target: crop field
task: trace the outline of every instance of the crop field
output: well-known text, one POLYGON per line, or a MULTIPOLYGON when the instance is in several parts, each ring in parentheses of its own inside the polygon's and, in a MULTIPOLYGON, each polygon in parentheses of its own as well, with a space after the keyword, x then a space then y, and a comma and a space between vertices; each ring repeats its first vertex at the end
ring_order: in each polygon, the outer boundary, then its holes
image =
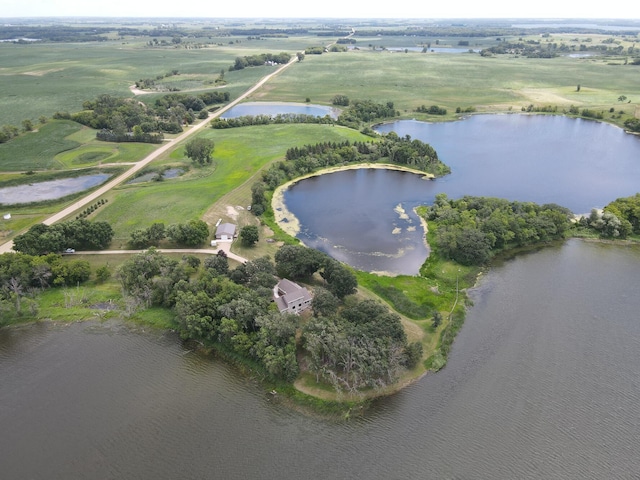
POLYGON ((221 71, 225 71, 226 87, 233 96, 245 90, 259 78, 267 74, 268 67, 250 68, 234 72, 226 72, 237 57, 262 53, 286 51, 292 54, 303 49, 311 39, 306 37, 292 39, 288 38, 250 41, 245 38, 223 37, 221 45, 213 44, 202 48, 170 47, 149 47, 139 38, 105 42, 70 43, 22 44, 0 43, 0 55, 2 62, 0 69, 0 90, 2 94, 2 107, 0 111, 0 125, 10 124, 19 126, 23 119, 35 121, 42 115, 50 117, 57 111, 75 112, 82 109, 82 103, 101 94, 124 97, 133 96, 129 88, 139 79, 162 77, 173 70, 178 70, 179 75, 164 78, 159 83, 160 87, 199 91, 212 88, 221 71))
POLYGON ((619 102, 617 97, 624 95, 630 98, 637 92, 639 66, 623 65, 623 59, 598 60, 561 57, 546 59, 533 59, 511 56, 484 57, 469 53, 449 54, 361 50, 348 52, 306 56, 305 60, 276 78, 265 88, 255 94, 254 99, 266 101, 296 101, 307 96, 314 103, 330 104, 336 94, 346 95, 351 99, 369 99, 379 102, 393 101, 396 108, 407 114, 420 105, 437 105, 445 107, 452 113, 458 107, 475 107, 479 110, 518 110, 529 105, 588 106, 592 108, 623 109, 633 113, 633 107, 619 102))

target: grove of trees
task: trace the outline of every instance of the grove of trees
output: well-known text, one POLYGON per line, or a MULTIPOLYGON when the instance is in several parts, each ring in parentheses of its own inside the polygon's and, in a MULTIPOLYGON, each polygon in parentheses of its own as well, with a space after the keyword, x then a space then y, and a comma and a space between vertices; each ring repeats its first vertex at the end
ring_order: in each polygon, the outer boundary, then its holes
POLYGON ((15 236, 13 250, 30 255, 44 255, 50 253, 59 253, 68 248, 83 250, 101 250, 107 248, 111 242, 114 232, 111 226, 106 222, 91 222, 85 219, 72 220, 74 221, 58 223, 49 226, 44 224, 36 224, 23 234, 15 236))
POLYGON ((497 253, 506 249, 531 245, 563 238, 572 225, 573 214, 569 209, 553 204, 539 205, 529 202, 511 202, 507 200, 495 198, 465 196, 457 200, 450 199, 444 194, 438 194, 433 205, 427 208, 426 219, 434 224, 436 231, 436 248, 439 255, 465 265, 481 265, 497 253))

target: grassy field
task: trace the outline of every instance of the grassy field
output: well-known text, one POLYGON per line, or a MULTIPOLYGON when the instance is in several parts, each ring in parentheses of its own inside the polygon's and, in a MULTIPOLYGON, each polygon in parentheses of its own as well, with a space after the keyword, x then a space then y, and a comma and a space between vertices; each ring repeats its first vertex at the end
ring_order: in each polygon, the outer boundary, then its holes
POLYGON ((637 88, 640 67, 631 65, 622 65, 622 59, 584 59, 565 57, 546 59, 529 59, 510 56, 482 57, 476 54, 449 54, 393 53, 386 51, 362 50, 318 55, 307 55, 304 60, 279 76, 254 95, 254 100, 271 101, 297 101, 308 96, 313 103, 330 104, 335 94, 345 94, 351 99, 369 99, 379 102, 393 101, 396 108, 406 115, 410 115, 419 105, 437 105, 447 108, 451 116, 457 107, 475 107, 479 111, 517 111, 531 104, 539 106, 554 105, 567 108, 571 105, 608 110, 612 107, 632 115, 640 101, 637 88), (631 103, 618 102, 619 95, 626 95, 631 103))
POLYGON ((138 161, 155 149, 157 145, 132 143, 123 143, 119 144, 95 140, 95 131, 68 120, 50 120, 46 124, 38 126, 37 131, 26 133, 6 143, 0 145, 0 170, 5 172, 39 170, 65 170, 83 168, 104 163, 117 163, 138 161))
MULTIPOLYGON (((214 140, 215 146, 212 166, 193 167, 185 175, 173 180, 121 186, 113 191, 108 205, 98 210, 92 219, 109 222, 116 232, 114 247, 125 243, 133 229, 147 227, 154 222, 162 222, 166 224, 181 223, 193 218, 201 218, 209 208, 225 194, 241 186, 248 197, 235 200, 235 204, 246 205, 250 202, 250 183, 246 183, 259 169, 273 161, 284 157, 287 148, 323 141, 337 141, 367 138, 352 130, 324 125, 269 125, 223 130, 208 129, 199 135, 214 140)), ((174 164, 186 161, 182 146, 159 162, 174 164)))
MULTIPOLYGON (((271 38, 264 40, 249 40, 245 37, 235 37, 190 39, 180 46, 150 47, 146 44, 150 37, 137 38, 129 37, 106 42, 26 44, 0 43, 0 90, 2 94, 0 113, 0 125, 10 124, 18 126, 26 118, 35 122, 42 114, 49 117, 57 111, 80 111, 83 102, 103 93, 123 97, 132 97, 129 87, 137 80, 162 76, 175 69, 180 74, 158 81, 159 86, 178 88, 183 91, 200 91, 213 88, 215 80, 223 69, 227 71, 237 56, 286 51, 292 54, 305 48, 312 39, 305 36, 284 38, 271 38), (193 48, 193 44, 210 43, 204 48, 193 48)), ((234 96, 245 90, 273 67, 259 67, 225 73, 226 89, 234 96)))

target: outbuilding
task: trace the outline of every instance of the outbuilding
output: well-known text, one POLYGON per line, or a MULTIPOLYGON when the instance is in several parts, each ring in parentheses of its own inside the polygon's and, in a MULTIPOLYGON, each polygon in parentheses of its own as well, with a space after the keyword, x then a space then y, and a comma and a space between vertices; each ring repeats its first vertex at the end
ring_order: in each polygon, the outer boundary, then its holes
POLYGON ((217 226, 215 236, 216 240, 227 241, 231 241, 235 238, 236 234, 236 225, 229 223, 222 223, 217 226))

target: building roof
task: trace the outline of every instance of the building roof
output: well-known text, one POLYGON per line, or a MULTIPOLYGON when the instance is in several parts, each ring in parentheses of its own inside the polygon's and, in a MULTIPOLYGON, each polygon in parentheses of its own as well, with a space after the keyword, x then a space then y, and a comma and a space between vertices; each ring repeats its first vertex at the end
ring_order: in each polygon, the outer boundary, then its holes
POLYGON ((311 293, 305 288, 287 279, 281 279, 274 288, 274 300, 276 304, 281 312, 289 309, 289 306, 293 304, 295 309, 295 304, 308 304, 312 299, 311 293))
POLYGON ((234 236, 235 234, 236 227, 234 224, 228 223, 222 223, 217 227, 216 232, 216 236, 223 236, 221 235, 234 236))

